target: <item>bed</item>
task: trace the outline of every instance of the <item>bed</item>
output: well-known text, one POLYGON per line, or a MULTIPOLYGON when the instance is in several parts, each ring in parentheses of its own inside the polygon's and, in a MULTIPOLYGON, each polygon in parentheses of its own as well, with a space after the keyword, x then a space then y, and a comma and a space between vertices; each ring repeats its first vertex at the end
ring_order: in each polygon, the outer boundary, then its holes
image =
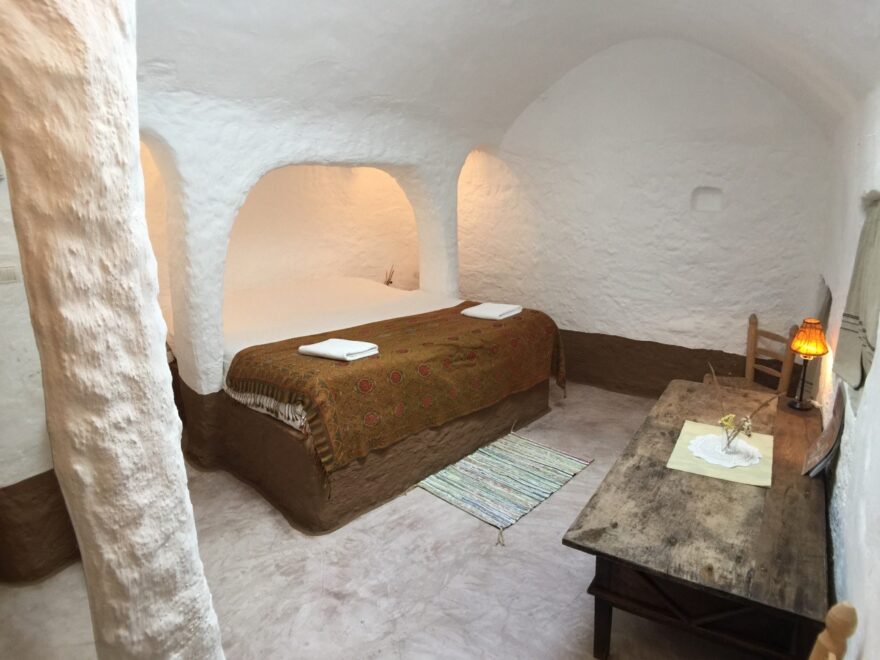
POLYGON ((184 451, 192 463, 205 468, 223 468, 254 487, 299 528, 312 533, 328 532, 415 485, 418 481, 509 431, 513 426, 527 423, 547 412, 551 374, 564 387, 564 371, 557 327, 547 316, 532 309, 500 322, 470 319, 459 312, 473 303, 423 291, 403 291, 358 278, 336 278, 317 281, 291 282, 282 287, 243 290, 228 295, 224 311, 224 391, 202 396, 180 383, 185 427, 184 451), (298 356, 297 346, 332 336, 373 341, 381 346, 379 356, 348 363, 298 356))

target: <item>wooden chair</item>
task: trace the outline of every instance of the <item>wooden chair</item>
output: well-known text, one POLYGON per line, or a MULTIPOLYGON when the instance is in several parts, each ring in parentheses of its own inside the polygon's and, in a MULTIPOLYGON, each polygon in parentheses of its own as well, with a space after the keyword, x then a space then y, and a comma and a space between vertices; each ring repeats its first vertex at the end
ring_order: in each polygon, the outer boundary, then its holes
MULTIPOLYGON (((759 329, 757 316, 753 313, 749 318, 746 353, 746 369, 744 377, 718 377, 719 384, 723 386, 771 392, 775 389, 764 386, 755 382, 755 371, 762 372, 778 379, 778 384, 775 391, 780 394, 787 394, 790 383, 794 364, 795 355, 789 346, 799 326, 791 326, 788 338, 766 330, 759 329), (767 358, 779 361, 781 365, 781 371, 758 362, 758 358, 767 358), (760 340, 781 344, 781 348, 774 350, 760 344, 760 340)), ((703 383, 711 383, 711 374, 705 374, 703 383)))

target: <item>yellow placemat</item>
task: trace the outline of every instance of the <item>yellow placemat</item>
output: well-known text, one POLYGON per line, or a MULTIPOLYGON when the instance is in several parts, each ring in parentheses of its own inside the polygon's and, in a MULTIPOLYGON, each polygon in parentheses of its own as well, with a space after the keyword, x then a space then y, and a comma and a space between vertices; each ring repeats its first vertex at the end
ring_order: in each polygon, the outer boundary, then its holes
POLYGON ((773 436, 754 432, 751 437, 745 439, 762 453, 760 461, 755 465, 730 468, 715 465, 693 455, 689 448, 691 440, 700 435, 712 434, 723 435, 721 426, 685 421, 667 464, 668 468, 740 483, 765 487, 770 487, 772 480, 773 436))

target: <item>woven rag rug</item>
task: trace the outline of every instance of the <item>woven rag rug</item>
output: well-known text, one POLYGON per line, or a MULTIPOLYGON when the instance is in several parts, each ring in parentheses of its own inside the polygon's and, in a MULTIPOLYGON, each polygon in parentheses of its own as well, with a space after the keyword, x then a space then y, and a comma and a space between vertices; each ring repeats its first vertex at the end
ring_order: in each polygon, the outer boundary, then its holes
POLYGON ((500 531, 512 525, 559 489, 584 468, 591 464, 593 460, 582 460, 536 443, 515 433, 510 434, 486 446, 420 482, 419 486, 436 496, 499 529, 499 543, 504 544, 500 531))

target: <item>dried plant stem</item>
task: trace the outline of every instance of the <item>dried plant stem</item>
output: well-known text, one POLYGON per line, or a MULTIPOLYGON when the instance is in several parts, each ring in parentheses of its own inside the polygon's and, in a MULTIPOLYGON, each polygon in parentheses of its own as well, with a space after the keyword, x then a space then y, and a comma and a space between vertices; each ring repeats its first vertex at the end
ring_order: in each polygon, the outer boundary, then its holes
POLYGON ((753 418, 755 415, 772 402, 778 399, 779 395, 778 394, 774 394, 762 403, 750 413, 747 417, 749 419, 753 418))
POLYGON ((708 364, 712 378, 713 383, 715 388, 721 412, 722 417, 727 414, 726 404, 725 403, 720 385, 718 382, 715 370, 710 361, 708 364))
POLYGON ((740 421, 733 431, 727 434, 728 437, 726 446, 728 449, 732 442, 743 430, 746 425, 751 423, 752 418, 765 407, 778 398, 778 394, 775 394, 763 402, 748 415, 740 418, 740 421))
MULTIPOLYGON (((743 430, 746 426, 751 424, 752 418, 765 407, 778 398, 778 394, 774 394, 759 405, 747 415, 739 418, 739 421, 733 430, 724 429, 727 440, 724 449, 728 449, 733 441, 743 430)), ((717 378, 716 373, 711 363, 708 363, 714 386, 721 411, 722 419, 728 415, 727 408, 723 396, 722 390, 717 378)))
POLYGON ((390 269, 391 270, 386 271, 385 276, 384 284, 387 286, 391 286, 393 282, 394 272, 395 272, 393 264, 390 269))

